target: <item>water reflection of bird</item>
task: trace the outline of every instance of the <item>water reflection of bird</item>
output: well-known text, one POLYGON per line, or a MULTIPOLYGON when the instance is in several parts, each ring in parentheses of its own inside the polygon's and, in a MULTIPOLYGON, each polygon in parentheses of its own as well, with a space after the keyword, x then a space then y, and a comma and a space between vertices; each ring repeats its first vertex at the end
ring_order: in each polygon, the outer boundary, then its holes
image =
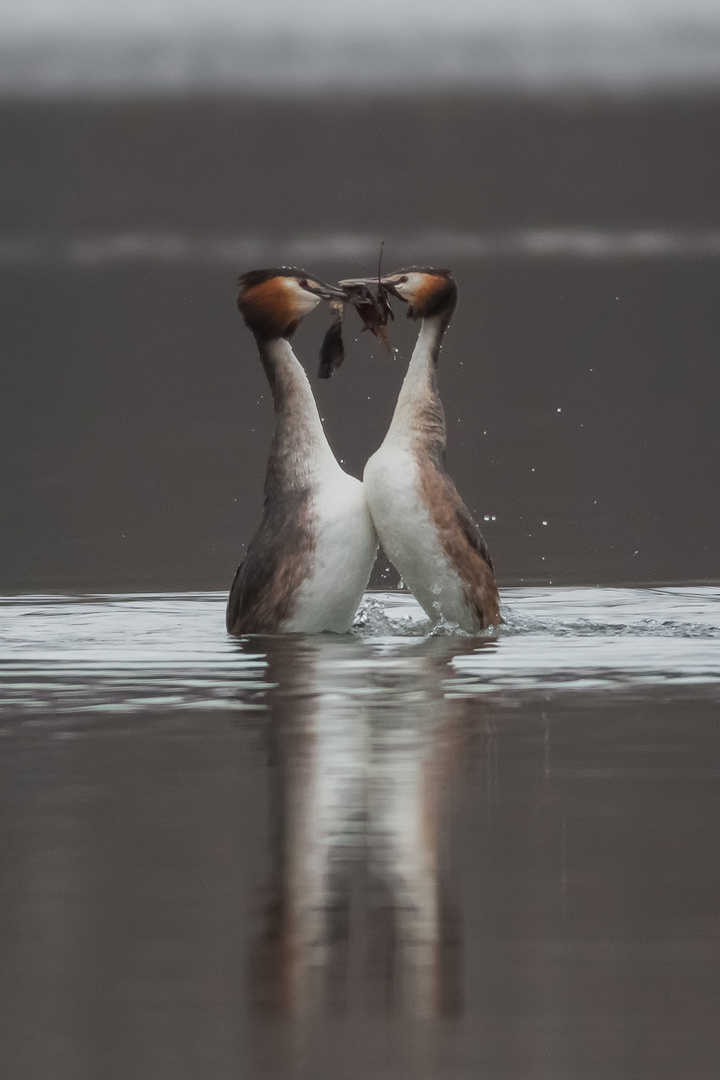
MULTIPOLYGON (((385 440, 365 466, 364 481, 368 503, 382 547, 428 615, 436 620, 442 617, 471 633, 501 622, 498 592, 488 548, 445 468, 446 435, 444 413, 437 387, 436 373, 441 343, 457 302, 457 286, 447 270, 407 269, 380 279, 383 288, 408 304, 408 317, 422 320, 420 332, 385 440)), ((373 278, 341 282, 342 286, 373 284, 373 278)))
POLYGON ((444 839, 456 781, 473 735, 466 702, 442 693, 449 658, 469 648, 465 640, 447 638, 377 650, 353 639, 278 638, 267 641, 272 833, 274 872, 263 937, 250 970, 253 996, 258 1004, 290 1013, 309 1013, 330 1002, 335 1006, 361 996, 378 1007, 424 1015, 448 1014, 460 1009, 460 941, 457 916, 449 895, 444 839))
POLYGON ((319 301, 345 297, 344 293, 301 271, 284 269, 248 272, 240 280, 239 309, 257 341, 259 354, 274 397, 275 427, 266 473, 264 510, 261 523, 233 580, 227 607, 227 628, 230 634, 292 632, 348 631, 374 562, 377 545, 361 482, 343 471, 329 447, 306 374, 288 342, 302 318, 315 308, 319 301))

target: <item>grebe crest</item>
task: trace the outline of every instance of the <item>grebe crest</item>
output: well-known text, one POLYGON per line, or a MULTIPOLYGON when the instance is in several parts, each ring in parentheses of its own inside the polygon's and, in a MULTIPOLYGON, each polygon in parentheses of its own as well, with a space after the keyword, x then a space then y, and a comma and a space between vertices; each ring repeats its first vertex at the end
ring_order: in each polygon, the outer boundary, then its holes
POLYGON ((259 341, 291 337, 302 319, 313 310, 321 300, 344 299, 346 295, 341 290, 322 281, 303 270, 295 268, 275 268, 248 272, 240 277, 237 304, 247 326, 259 341))

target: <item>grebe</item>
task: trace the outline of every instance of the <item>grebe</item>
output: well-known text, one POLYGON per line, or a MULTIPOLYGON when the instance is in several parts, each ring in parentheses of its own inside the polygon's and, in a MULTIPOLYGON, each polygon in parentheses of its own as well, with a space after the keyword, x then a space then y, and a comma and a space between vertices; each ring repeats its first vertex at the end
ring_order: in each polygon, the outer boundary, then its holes
MULTIPOLYGON (((443 407, 437 390, 436 373, 441 343, 457 302, 457 287, 448 270, 411 268, 380 278, 380 284, 393 295, 408 304, 407 316, 423 322, 385 440, 364 468, 365 494, 381 545, 426 613, 436 622, 441 617, 472 633, 501 622, 498 592, 488 548, 445 468, 446 431, 443 407)), ((358 279, 342 281, 340 286, 372 285, 378 279, 358 279)))
POLYGON ((275 428, 265 478, 265 502, 261 523, 233 580, 228 601, 226 623, 229 634, 347 632, 368 581, 377 550, 377 539, 367 507, 362 483, 342 470, 327 442, 307 376, 288 342, 303 317, 315 308, 321 299, 346 298, 344 293, 300 270, 283 268, 250 272, 241 277, 238 305, 247 326, 253 332, 274 400, 275 428))

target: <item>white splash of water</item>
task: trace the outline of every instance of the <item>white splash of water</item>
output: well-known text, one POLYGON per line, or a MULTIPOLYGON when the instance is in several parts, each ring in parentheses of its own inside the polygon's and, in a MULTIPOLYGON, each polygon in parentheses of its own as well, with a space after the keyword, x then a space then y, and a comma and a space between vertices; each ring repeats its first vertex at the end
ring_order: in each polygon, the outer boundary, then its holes
MULTIPOLYGON (((406 593, 367 593, 359 610, 352 635, 340 639, 330 636, 309 639, 330 664, 368 665, 382 657, 427 656, 448 695, 468 697, 589 689, 720 686, 720 587, 673 587, 654 589, 570 588, 507 589, 503 593, 505 625, 485 635, 469 636, 446 624, 432 625, 412 596, 406 593), (349 659, 332 650, 338 641, 355 650, 349 659)), ((133 713, 172 709, 219 709, 252 712, 263 708, 268 685, 266 648, 259 638, 240 646, 224 632, 225 593, 199 593, 81 597, 20 596, 0 599, 0 712, 13 716, 44 713, 122 712, 133 713)))

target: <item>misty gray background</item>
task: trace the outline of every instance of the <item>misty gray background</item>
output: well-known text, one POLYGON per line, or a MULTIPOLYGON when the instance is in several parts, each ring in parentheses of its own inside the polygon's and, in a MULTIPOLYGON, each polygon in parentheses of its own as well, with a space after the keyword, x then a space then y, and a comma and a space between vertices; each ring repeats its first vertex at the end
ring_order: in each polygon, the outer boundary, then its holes
MULTIPOLYGON (((258 97, 115 101, 6 101, 0 105, 4 158, 2 205, 6 241, 2 296, 2 573, 6 589, 128 589, 224 587, 257 521, 273 413, 253 342, 235 310, 235 275, 254 266, 299 263, 330 279, 372 270, 382 237, 388 270, 412 260, 452 266, 461 298, 442 356, 440 382, 448 420, 450 469, 486 533, 502 582, 695 580, 717 578, 718 259, 710 243, 717 234, 717 99, 709 95, 608 98, 462 94, 359 97, 339 94, 288 101, 258 97), (463 239, 479 255, 463 256, 463 239)), ((313 381, 332 446, 357 476, 387 429, 405 360, 390 361, 348 316, 347 363, 327 385, 313 381)), ((295 345, 312 378, 328 316, 321 307, 303 324, 295 345)), ((399 313, 391 338, 406 359, 416 330, 399 313)))
MULTIPOLYGON (((400 4, 346 9, 330 4, 227 5, 34 3, 0 9, 2 177, 0 181, 1 353, 2 584, 11 590, 215 588, 226 586, 257 523, 273 413, 251 337, 235 311, 235 277, 253 267, 291 262, 331 279, 373 270, 382 239, 387 270, 412 262, 450 266, 457 276, 461 299, 442 357, 440 380, 448 421, 450 468, 489 541, 502 583, 707 581, 718 577, 717 297, 720 236, 717 205, 720 50, 711 46, 720 23, 713 4, 472 5, 459 1, 441 6, 400 4)), ((385 432, 415 333, 399 313, 391 335, 401 358, 391 361, 347 318, 347 364, 328 385, 313 383, 333 448, 357 476, 385 432)), ((300 329, 296 349, 313 378, 328 314, 319 308, 300 329)), ((383 562, 372 580, 376 586, 396 581, 383 562)))

